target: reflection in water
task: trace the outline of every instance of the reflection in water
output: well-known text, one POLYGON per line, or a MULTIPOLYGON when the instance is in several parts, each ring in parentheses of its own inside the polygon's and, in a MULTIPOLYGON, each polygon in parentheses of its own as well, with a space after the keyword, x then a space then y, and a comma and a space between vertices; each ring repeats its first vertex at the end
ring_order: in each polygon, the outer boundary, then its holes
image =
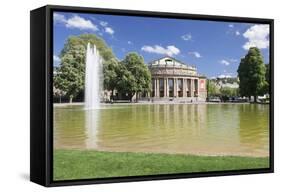
POLYGON ((244 105, 243 107, 239 115, 240 115, 240 125, 239 130, 240 142, 245 148, 250 149, 248 150, 253 149, 253 153, 262 153, 266 152, 266 153, 269 157, 269 126, 264 126, 269 124, 269 109, 267 105, 250 105, 247 109, 244 105), (249 119, 255 119, 254 123, 249 119))
POLYGON ((98 137, 97 138, 99 123, 100 120, 99 115, 99 110, 95 109, 91 110, 86 110, 85 113, 85 121, 86 123, 85 130, 87 137, 85 140, 85 145, 87 149, 97 149, 98 145, 97 147, 98 137))
POLYGON ((67 148, 85 148, 85 142, 84 142, 87 136, 85 132, 85 111, 75 106, 70 106, 72 107, 55 107, 54 110, 54 144, 55 148, 56 148, 60 146, 64 146, 67 148))
POLYGON ((56 148, 67 148, 92 149, 110 151, 154 152, 161 153, 173 153, 192 154, 217 155, 268 156, 269 146, 268 140, 269 124, 269 106, 265 105, 239 104, 165 104, 153 105, 105 105, 103 109, 89 110, 83 110, 83 106, 54 107, 54 138, 56 148))

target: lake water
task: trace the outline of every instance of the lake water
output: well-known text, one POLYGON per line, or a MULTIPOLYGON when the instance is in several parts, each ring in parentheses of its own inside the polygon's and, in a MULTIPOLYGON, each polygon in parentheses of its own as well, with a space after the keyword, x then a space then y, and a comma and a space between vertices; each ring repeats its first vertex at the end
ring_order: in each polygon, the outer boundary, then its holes
POLYGON ((54 146, 58 149, 92 149, 104 151, 148 152, 159 153, 174 153, 204 155, 229 155, 252 156, 269 156, 269 105, 249 104, 153 104, 149 105, 143 104, 132 104, 124 105, 115 104, 111 105, 103 105, 101 109, 91 110, 84 110, 82 105, 54 106, 54 146))

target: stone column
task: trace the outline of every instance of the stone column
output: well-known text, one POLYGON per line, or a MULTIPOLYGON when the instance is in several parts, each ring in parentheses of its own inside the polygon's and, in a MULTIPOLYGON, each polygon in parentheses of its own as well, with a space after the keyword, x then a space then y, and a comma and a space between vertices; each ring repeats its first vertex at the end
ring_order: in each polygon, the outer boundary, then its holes
POLYGON ((154 85, 154 97, 156 97, 157 88, 156 85, 156 81, 155 77, 153 81, 154 85))
POLYGON ((199 79, 197 79, 197 94, 199 98, 199 87, 200 83, 199 85, 199 79))
POLYGON ((179 87, 178 88, 179 82, 178 83, 179 79, 177 77, 176 79, 176 97, 179 97, 178 93, 179 87))
POLYGON ((158 80, 159 79, 155 78, 155 85, 156 83, 155 90, 155 97, 158 97, 158 80))
POLYGON ((187 83, 187 79, 183 78, 183 86, 182 84, 183 90, 182 88, 183 93, 183 97, 186 97, 188 95, 186 93, 187 89, 186 91, 187 83))
POLYGON ((191 97, 194 97, 194 79, 191 79, 191 83, 190 88, 191 97))
POLYGON ((169 97, 169 80, 170 79, 166 78, 166 96, 169 97))
POLYGON ((186 97, 190 96, 187 94, 187 92, 189 89, 189 81, 190 80, 186 79, 186 97))
POLYGON ((160 87, 159 78, 157 78, 157 97, 160 97, 160 87))
POLYGON ((177 96, 176 95, 176 82, 174 77, 173 79, 173 97, 177 96))
POLYGON ((164 97, 168 96, 166 94, 166 88, 167 90, 166 85, 166 78, 163 78, 163 82, 164 90, 164 97))

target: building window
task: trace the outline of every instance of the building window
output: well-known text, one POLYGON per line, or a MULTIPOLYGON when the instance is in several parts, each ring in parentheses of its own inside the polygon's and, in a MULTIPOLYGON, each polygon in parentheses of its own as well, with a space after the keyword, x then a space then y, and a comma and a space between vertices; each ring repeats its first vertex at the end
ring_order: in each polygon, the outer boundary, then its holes
POLYGON ((168 65, 172 64, 172 60, 170 59, 166 59, 165 61, 166 65, 168 65))

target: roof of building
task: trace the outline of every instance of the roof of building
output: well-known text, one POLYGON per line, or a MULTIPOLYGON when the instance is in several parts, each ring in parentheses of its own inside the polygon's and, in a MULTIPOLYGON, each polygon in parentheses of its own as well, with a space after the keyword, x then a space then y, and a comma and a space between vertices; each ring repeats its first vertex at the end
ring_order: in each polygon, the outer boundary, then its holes
POLYGON ((196 70, 196 67, 194 66, 188 65, 170 56, 164 56, 164 57, 154 60, 148 63, 150 67, 158 66, 161 67, 174 67, 187 68, 191 69, 196 70))

